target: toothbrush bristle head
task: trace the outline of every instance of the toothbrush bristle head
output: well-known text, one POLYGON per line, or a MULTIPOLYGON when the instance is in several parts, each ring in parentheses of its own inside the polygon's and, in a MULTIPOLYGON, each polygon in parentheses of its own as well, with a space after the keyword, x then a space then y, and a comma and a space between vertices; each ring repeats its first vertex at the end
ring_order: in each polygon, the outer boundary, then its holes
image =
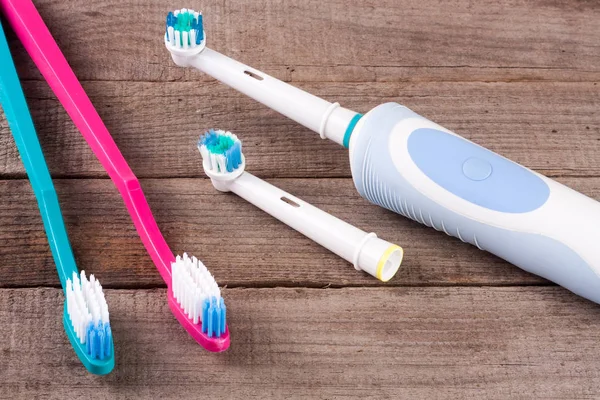
POLYGON ((178 256, 171 266, 172 278, 171 288, 173 297, 190 322, 196 325, 201 325, 201 331, 209 338, 222 338, 226 333, 226 307, 219 288, 214 278, 203 263, 195 257, 190 257, 184 252, 183 257, 178 256))
POLYGON ((71 279, 67 279, 66 286, 66 308, 68 320, 72 329, 75 339, 89 358, 93 360, 107 360, 113 357, 113 346, 112 333, 110 325, 108 308, 102 287, 92 274, 88 280, 84 270, 80 274, 74 273, 71 279))
POLYGON ((203 163, 204 168, 213 173, 230 173, 241 167, 243 163, 242 144, 235 134, 221 130, 210 129, 199 138, 198 147, 204 162, 203 163))
POLYGON ((189 9, 184 8, 182 9, 169 12, 166 18, 166 23, 165 42, 173 48, 183 50, 200 48, 204 46, 205 42, 205 38, 202 13, 189 9))

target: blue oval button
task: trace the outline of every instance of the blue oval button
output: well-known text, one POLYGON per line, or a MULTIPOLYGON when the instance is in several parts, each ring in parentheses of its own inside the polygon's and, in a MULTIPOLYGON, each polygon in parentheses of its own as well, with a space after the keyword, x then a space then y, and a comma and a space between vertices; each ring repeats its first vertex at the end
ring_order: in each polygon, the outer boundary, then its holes
POLYGON ((523 213, 533 211, 545 203, 549 196, 549 187, 541 178, 531 171, 492 152, 462 138, 437 129, 421 128, 413 131, 408 138, 408 150, 411 158, 422 172, 439 185, 454 194, 470 202, 492 210, 510 213, 523 213))
POLYGON ((492 168, 491 164, 487 161, 482 159, 476 158, 468 158, 464 163, 462 167, 463 172, 466 177, 474 181, 482 181, 486 179, 490 176, 492 172, 492 168))

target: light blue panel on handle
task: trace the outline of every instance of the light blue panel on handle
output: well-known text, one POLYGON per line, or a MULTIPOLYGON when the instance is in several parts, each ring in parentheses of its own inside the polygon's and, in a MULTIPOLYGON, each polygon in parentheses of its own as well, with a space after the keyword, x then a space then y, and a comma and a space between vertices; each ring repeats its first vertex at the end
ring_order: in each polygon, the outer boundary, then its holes
POLYGON ((351 162, 354 181, 359 193, 369 201, 469 243, 490 252, 527 271, 543 277, 563 286, 575 293, 600 304, 600 278, 580 256, 563 243, 542 235, 520 232, 494 227, 457 214, 417 191, 398 171, 391 157, 392 149, 389 148, 390 136, 395 126, 401 121, 407 118, 423 118, 407 108, 395 103, 387 103, 377 107, 365 115, 359 132, 354 131, 351 147, 351 162))
POLYGON ((408 139, 408 151, 414 162, 430 179, 454 194, 468 201, 492 210, 510 213, 523 213, 535 210, 547 201, 550 191, 548 185, 538 176, 531 171, 467 140, 437 129, 421 128, 411 133, 408 139))

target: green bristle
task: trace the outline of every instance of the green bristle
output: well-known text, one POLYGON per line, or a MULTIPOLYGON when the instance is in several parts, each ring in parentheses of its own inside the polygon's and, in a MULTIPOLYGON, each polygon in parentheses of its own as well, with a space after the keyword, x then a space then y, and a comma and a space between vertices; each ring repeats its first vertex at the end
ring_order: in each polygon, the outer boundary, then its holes
POLYGON ((188 32, 191 30, 192 24, 195 18, 194 14, 189 12, 181 13, 177 14, 177 22, 175 26, 175 29, 180 31, 183 32, 188 32))
POLYGON ((230 136, 219 135, 217 141, 211 143, 207 143, 207 147, 210 152, 214 154, 223 154, 233 146, 234 141, 230 136))

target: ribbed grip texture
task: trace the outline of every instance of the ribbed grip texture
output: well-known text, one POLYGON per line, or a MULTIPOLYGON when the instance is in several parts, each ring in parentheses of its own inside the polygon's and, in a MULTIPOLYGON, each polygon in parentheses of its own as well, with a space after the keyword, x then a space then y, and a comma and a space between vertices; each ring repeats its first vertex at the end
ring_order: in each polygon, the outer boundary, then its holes
MULTIPOLYGON (((399 191, 389 187, 379 179, 371 162, 371 153, 366 156, 364 167, 363 180, 364 197, 371 202, 392 211, 411 219, 426 226, 445 233, 450 236, 455 237, 466 243, 474 245, 480 249, 484 250, 480 245, 475 234, 461 233, 461 227, 457 224, 450 221, 445 222, 443 218, 427 208, 413 203, 399 191)), ((466 229, 462 229, 464 233, 466 229)))

